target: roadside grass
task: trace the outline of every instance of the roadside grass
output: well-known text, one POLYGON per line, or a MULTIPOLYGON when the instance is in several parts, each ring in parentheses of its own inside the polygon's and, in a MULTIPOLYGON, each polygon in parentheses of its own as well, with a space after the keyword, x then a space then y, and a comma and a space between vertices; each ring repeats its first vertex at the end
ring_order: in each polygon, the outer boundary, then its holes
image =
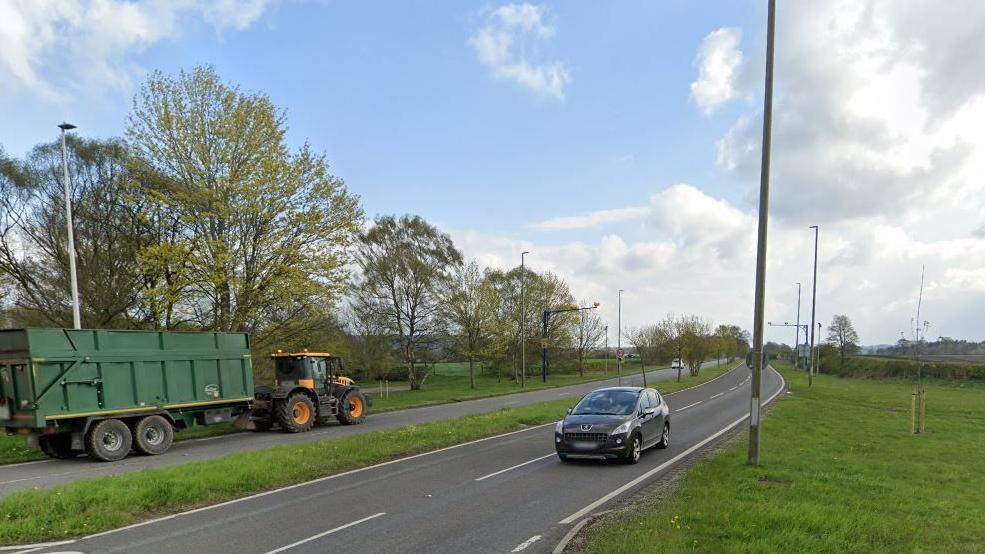
MULTIPOLYGON (((15 492, 0 501, 0 544, 4 545, 56 540, 101 532, 166 514, 178 512, 377 463, 558 420, 577 399, 567 398, 441 421, 297 445, 288 445, 227 455, 216 459, 107 477, 84 480, 58 487, 15 492)), ((663 382, 658 385, 661 392, 668 393, 712 380, 736 365, 706 368, 697 377, 683 376, 680 382, 663 382)))
MULTIPOLYGON (((378 392, 371 393, 373 404, 369 414, 450 403, 558 387, 613 378, 617 375, 615 363, 611 359, 609 369, 586 368, 584 377, 569 370, 549 375, 547 383, 542 382, 540 375, 528 374, 525 388, 509 379, 486 375, 476 375, 476 389, 469 388, 468 364, 463 362, 450 362, 438 364, 439 373, 428 378, 424 388, 418 391, 392 390, 388 398, 382 398, 378 392)), ((0 435, 0 465, 45 459, 45 455, 38 450, 25 448, 23 437, 0 435)), ((218 424, 207 426, 194 426, 176 433, 175 440, 179 441, 242 432, 229 424, 218 424)), ((639 364, 634 360, 623 364, 622 376, 640 374, 639 364)), ((724 363, 721 367, 711 367, 703 369, 700 375, 725 369, 724 363)), ((378 383, 365 381, 358 383, 365 388, 377 387, 378 383)), ((666 368, 666 365, 646 366, 648 372, 666 368)), ((398 386, 404 383, 391 382, 391 386, 398 386)), ((662 391, 669 382, 660 385, 662 391)), ((688 380, 692 384, 700 381, 688 380)))
POLYGON ((985 542, 985 383, 927 380, 927 423, 925 435, 909 434, 912 380, 895 379, 879 381, 820 376, 809 389, 805 375, 786 366, 781 368, 792 392, 775 405, 762 428, 762 465, 757 467, 746 466, 747 442, 739 440, 722 452, 691 467, 675 494, 662 503, 648 502, 639 509, 616 516, 590 531, 583 551, 591 553, 671 551, 728 552, 984 552, 985 542))

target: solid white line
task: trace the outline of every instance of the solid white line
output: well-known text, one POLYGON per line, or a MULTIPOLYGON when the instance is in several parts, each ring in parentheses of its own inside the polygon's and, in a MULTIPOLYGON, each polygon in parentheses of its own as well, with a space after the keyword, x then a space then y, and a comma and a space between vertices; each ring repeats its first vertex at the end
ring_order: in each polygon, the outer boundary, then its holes
POLYGON ((62 541, 28 544, 24 545, 0 546, 0 551, 12 551, 17 550, 17 554, 23 553, 50 547, 65 545, 74 542, 73 540, 62 541))
POLYGON ((689 408, 697 405, 702 403, 703 401, 704 400, 699 400, 701 401, 698 401, 683 407, 676 410, 675 409, 675 413, 678 412, 683 411, 689 408))
POLYGON ((331 475, 278 488, 212 505, 206 506, 137 523, 127 526, 83 537, 79 540, 91 539, 176 518, 181 516, 193 514, 263 497, 285 491, 308 486, 318 483, 410 460, 482 442, 496 439, 549 426, 556 425, 556 421, 545 424, 529 427, 515 431, 462 443, 414 455, 331 475))
POLYGON ((52 459, 42 459, 38 460, 16 463, 6 464, 0 464, 0 468, 8 468, 31 465, 54 462, 58 460, 52 459))
POLYGON ((564 550, 570 542, 577 534, 590 520, 590 518, 583 519, 574 526, 569 531, 556 546, 552 552, 552 554, 562 554, 564 550))
MULTIPOLYGON (((656 474, 661 472, 697 450, 731 430, 749 418, 748 413, 725 427, 651 470, 643 474, 560 521, 559 523, 565 525, 570 524, 590 513, 600 506, 656 474)), ((768 404, 785 389, 785 381, 779 373, 774 370, 780 378, 782 386, 763 404, 768 404)))
POLYGON ((536 458, 527 461, 495 472, 475 479, 475 481, 481 481, 501 474, 530 464, 544 459, 555 455, 556 454, 552 452, 552 453, 536 458))
POLYGON ((535 535, 519 545, 514 549, 510 552, 516 553, 521 552, 542 538, 540 535, 535 535))
POLYGON ((726 393, 723 392, 721 393, 719 393, 710 397, 709 400, 712 399, 722 396, 726 393))
POLYGON ((318 539, 334 533, 359 524, 376 518, 385 515, 385 512, 382 512, 351 522, 296 542, 268 552, 265 554, 276 554, 288 550, 292 548, 318 539))

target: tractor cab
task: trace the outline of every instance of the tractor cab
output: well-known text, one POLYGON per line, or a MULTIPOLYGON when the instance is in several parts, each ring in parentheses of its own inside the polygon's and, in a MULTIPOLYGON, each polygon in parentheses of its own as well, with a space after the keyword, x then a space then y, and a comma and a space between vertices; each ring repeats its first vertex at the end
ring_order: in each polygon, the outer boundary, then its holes
POLYGON ((302 432, 310 430, 315 423, 327 423, 333 415, 340 423, 348 425, 361 423, 365 416, 366 408, 371 405, 369 398, 363 395, 352 379, 341 375, 344 369, 342 358, 323 352, 284 352, 279 350, 271 355, 275 368, 275 387, 259 386, 255 392, 254 408, 251 420, 254 428, 260 430, 277 426, 288 432, 302 432))

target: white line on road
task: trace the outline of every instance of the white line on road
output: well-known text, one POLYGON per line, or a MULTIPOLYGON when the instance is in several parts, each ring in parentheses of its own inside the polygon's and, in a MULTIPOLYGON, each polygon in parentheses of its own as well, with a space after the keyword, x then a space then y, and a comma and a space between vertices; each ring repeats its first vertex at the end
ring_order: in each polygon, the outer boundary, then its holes
POLYGON ((376 518, 385 515, 385 512, 381 512, 376 514, 348 523, 313 536, 282 547, 268 552, 265 554, 276 554, 288 550, 292 548, 318 539, 334 533, 359 524, 376 518))
POLYGON ((535 535, 519 545, 514 549, 510 552, 516 553, 521 552, 542 538, 540 535, 535 535))
POLYGON ((713 399, 724 395, 724 392, 713 395, 708 400, 713 399))
POLYGON ((674 411, 677 412, 683 411, 689 408, 697 405, 702 403, 704 401, 702 400, 701 400, 688 405, 678 409, 674 411))
POLYGON ((475 481, 481 481, 501 474, 530 464, 544 459, 555 455, 556 454, 552 452, 552 453, 515 465, 475 479, 475 481))
POLYGON ((727 390, 731 391, 735 390, 739 387, 738 386, 734 386, 727 390))
MULTIPOLYGON (((563 525, 571 524, 617 496, 632 488, 676 463, 685 457, 731 430, 749 418, 748 413, 723 428, 660 465, 616 489, 578 511, 558 522, 563 525)), ((785 381, 780 373, 776 372, 781 381, 781 387, 763 404, 768 404, 785 389, 785 381)))

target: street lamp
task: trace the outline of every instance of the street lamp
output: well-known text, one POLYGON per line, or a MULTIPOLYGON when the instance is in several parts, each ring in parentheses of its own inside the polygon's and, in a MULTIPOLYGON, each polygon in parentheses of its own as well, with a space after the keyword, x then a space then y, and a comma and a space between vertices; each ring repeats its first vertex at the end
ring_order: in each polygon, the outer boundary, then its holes
POLYGON ((548 342, 547 337, 550 315, 560 313, 596 309, 600 306, 600 302, 594 302, 592 306, 586 307, 569 306, 553 310, 544 310, 543 315, 542 348, 542 381, 546 383, 548 363, 548 342))
POLYGON ((816 311, 816 295, 817 273, 818 249, 818 243, 819 227, 816 225, 808 227, 815 230, 815 241, 812 292, 811 326, 810 345, 810 367, 808 368, 809 380, 809 386, 812 386, 813 375, 816 371, 814 360, 814 353, 815 341, 814 330, 816 311))
POLYGON ((62 152, 63 164, 63 178, 67 227, 68 249, 73 317, 73 325, 75 329, 81 329, 81 323, 78 285, 76 271, 76 257, 74 239, 71 194, 67 160, 66 131, 77 128, 76 126, 68 123, 63 123, 57 126, 61 129, 62 152))
POLYGON ((795 342, 794 346, 795 350, 795 368, 799 370, 799 363, 800 359, 799 350, 799 341, 800 319, 801 293, 801 282, 796 283, 798 289, 797 300, 797 317, 795 331, 795 342))
POLYGON ((520 318, 520 331, 521 353, 521 388, 525 387, 525 331, 524 327, 525 321, 525 255, 530 252, 524 250, 521 254, 521 295, 520 318))
POLYGON ((619 289, 617 294, 618 300, 617 338, 617 367, 618 383, 621 387, 621 368, 622 364, 621 345, 621 296, 624 291, 623 289, 619 289))
MULTIPOLYGON (((794 327, 797 337, 794 341, 799 340, 799 332, 800 328, 803 328, 805 332, 805 337, 807 336, 808 326, 807 324, 801 325, 793 325, 786 322, 782 324, 775 324, 771 322, 767 322, 767 325, 773 327, 794 327)), ((796 345, 795 343, 795 353, 796 351, 796 345)))

